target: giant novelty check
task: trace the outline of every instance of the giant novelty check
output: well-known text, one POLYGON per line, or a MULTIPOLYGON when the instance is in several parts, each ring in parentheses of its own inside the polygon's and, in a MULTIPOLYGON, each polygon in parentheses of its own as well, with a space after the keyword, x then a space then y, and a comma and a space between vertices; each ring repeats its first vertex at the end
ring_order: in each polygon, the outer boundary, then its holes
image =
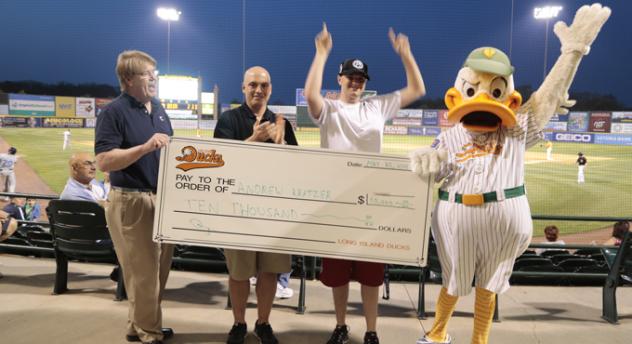
POLYGON ((341 152, 319 149, 260 143, 247 143, 230 140, 209 140, 174 138, 161 154, 154 232, 155 240, 161 242, 251 250, 421 266, 426 265, 432 195, 431 179, 422 180, 410 171, 408 158, 376 154, 341 152))

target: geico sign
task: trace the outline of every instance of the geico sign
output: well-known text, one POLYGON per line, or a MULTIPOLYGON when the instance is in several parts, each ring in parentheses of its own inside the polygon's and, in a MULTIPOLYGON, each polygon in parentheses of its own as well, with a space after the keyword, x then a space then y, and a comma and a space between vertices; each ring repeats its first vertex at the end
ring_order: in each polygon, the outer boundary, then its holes
POLYGON ((562 141, 583 142, 590 142, 591 140, 591 135, 587 134, 580 134, 560 133, 556 133, 555 138, 558 141, 562 141))

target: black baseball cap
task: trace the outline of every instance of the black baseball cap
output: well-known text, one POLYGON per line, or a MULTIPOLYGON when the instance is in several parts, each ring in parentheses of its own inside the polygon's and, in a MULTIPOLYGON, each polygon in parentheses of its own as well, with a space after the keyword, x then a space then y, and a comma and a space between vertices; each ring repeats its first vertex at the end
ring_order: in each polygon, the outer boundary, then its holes
POLYGON ((8 151, 9 154, 13 155, 17 153, 17 149, 14 147, 10 147, 8 151))
POLYGON ((352 59, 348 59, 341 63, 339 69, 339 75, 348 75, 359 74, 363 76, 368 80, 370 80, 368 73, 368 65, 359 59, 354 58, 352 59))

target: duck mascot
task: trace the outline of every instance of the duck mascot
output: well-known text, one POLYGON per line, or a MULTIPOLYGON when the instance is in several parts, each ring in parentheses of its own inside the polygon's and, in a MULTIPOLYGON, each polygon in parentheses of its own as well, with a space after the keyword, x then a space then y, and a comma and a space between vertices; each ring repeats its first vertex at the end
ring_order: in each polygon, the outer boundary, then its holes
POLYGON ((528 247, 532 234, 532 222, 524 184, 524 170, 525 151, 543 139, 542 130, 555 113, 568 113, 567 108, 576 103, 568 98, 568 91, 582 57, 587 54, 598 33, 610 15, 610 9, 599 4, 581 7, 576 13, 572 24, 568 26, 562 22, 555 23, 554 31, 561 43, 561 54, 542 84, 524 105, 520 94, 515 91, 513 78, 514 68, 506 54, 494 47, 484 47, 473 50, 458 73, 454 86, 445 93, 445 102, 448 108, 447 118, 454 126, 438 135, 430 147, 420 149, 411 154, 412 170, 426 180, 431 173, 437 182, 443 181, 439 191, 439 198, 433 212, 432 229, 442 269, 442 283, 433 327, 418 340, 416 344, 451 343, 452 339, 447 332, 447 326, 459 297, 470 294, 474 283, 475 293, 474 326, 471 343, 480 344, 488 342, 495 304, 495 295, 507 291, 515 259, 528 247))

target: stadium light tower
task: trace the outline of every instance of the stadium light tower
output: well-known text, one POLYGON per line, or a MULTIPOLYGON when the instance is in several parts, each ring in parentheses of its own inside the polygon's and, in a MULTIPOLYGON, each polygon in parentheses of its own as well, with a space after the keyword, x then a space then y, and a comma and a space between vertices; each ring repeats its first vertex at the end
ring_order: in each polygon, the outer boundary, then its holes
POLYGON ((559 13, 563 8, 562 6, 547 6, 543 7, 538 7, 534 8, 534 16, 535 20, 544 19, 546 23, 545 35, 544 56, 543 79, 546 78, 547 64, 547 58, 548 38, 549 22, 551 18, 557 17, 559 13))
POLYGON ((161 19, 167 21, 168 25, 167 42, 167 73, 170 74, 170 25, 171 21, 178 21, 180 16, 181 12, 173 8, 161 8, 163 7, 157 9, 157 16, 161 19))

